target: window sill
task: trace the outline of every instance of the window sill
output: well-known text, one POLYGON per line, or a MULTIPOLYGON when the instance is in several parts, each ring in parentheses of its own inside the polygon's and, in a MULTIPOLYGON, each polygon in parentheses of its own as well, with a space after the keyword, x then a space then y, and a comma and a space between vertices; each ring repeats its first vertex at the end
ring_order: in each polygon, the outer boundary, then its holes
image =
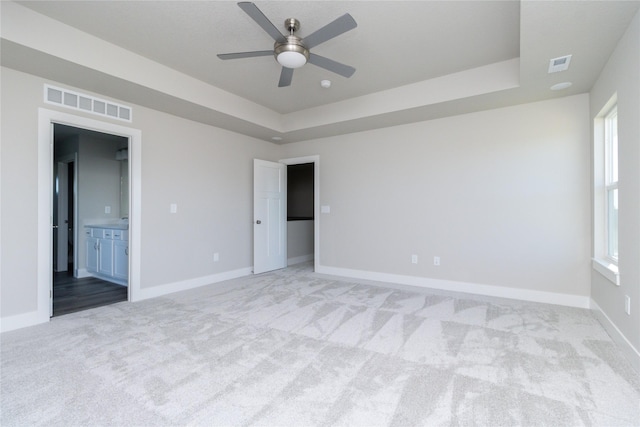
POLYGON ((620 286, 620 283, 618 266, 607 261, 603 259, 592 258, 592 265, 593 269, 602 275, 610 281, 617 286, 620 286))

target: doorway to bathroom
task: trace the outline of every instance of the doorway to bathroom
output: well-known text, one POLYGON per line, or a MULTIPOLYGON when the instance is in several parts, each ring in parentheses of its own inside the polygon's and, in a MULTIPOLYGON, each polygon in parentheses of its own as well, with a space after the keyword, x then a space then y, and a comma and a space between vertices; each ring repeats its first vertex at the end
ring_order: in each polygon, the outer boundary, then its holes
MULTIPOLYGON (((105 252, 100 259, 108 263, 108 250, 113 251, 113 241, 94 239, 87 232, 87 225, 106 226, 115 225, 121 231, 117 237, 122 238, 124 230, 128 231, 128 143, 128 138, 61 124, 53 124, 53 184, 52 211, 53 217, 52 278, 53 282, 52 297, 52 315, 57 316, 128 300, 127 280, 112 281, 108 275, 101 275, 87 269, 89 258, 105 252)), ((122 245, 128 242, 118 241, 122 245)))

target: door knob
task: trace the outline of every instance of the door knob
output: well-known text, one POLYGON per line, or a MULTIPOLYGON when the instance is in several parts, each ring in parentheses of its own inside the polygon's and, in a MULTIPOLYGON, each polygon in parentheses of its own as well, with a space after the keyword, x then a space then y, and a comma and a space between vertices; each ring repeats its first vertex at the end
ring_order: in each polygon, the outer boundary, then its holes
POLYGON ((261 222, 262 221, 258 220, 257 219, 256 224, 261 224, 261 222))

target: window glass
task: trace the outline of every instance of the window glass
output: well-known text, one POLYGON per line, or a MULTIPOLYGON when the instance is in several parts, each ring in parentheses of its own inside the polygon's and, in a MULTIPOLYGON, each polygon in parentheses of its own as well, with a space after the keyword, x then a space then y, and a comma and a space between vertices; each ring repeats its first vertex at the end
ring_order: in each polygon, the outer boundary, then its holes
POLYGON ((618 189, 616 188, 607 191, 607 211, 608 219, 607 224, 608 246, 607 251, 609 256, 614 259, 618 259, 618 189))

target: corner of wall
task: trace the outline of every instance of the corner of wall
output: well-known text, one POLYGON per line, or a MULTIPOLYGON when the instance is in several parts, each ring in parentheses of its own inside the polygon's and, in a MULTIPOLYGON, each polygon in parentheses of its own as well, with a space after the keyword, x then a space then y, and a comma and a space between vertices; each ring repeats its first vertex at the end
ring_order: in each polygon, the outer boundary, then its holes
POLYGON ((623 353, 627 358, 635 370, 640 374, 640 353, 618 328, 615 324, 592 298, 591 303, 591 309, 604 328, 611 337, 620 347, 623 353))

